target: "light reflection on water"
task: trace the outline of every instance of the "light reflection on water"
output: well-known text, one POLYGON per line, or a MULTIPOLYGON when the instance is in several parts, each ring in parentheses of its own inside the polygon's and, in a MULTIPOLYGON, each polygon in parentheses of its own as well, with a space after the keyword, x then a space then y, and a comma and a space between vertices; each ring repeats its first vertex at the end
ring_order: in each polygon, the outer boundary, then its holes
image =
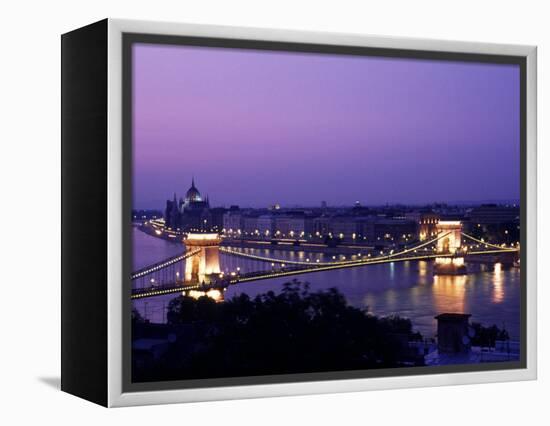
MULTIPOLYGON (((471 320, 490 325, 505 326, 513 339, 519 339, 520 307, 520 274, 518 268, 506 269, 498 263, 493 269, 476 267, 477 272, 464 276, 433 276, 431 261, 408 261, 300 275, 293 278, 309 282, 313 291, 336 287, 343 293, 350 304, 365 309, 376 315, 397 315, 410 318, 415 328, 426 337, 433 337, 436 329, 435 315, 444 312, 456 312, 473 314, 471 320)), ((182 246, 152 237, 134 229, 134 270, 182 252, 182 246)), ((239 293, 246 293, 251 297, 271 290, 277 292, 289 278, 274 279, 240 284, 230 287, 224 295, 226 300, 239 293)), ((288 260, 333 261, 332 256, 318 253, 298 252, 262 248, 258 249, 241 249, 247 253, 288 260)), ((176 295, 167 295, 134 301, 134 306, 154 322, 163 322, 169 301, 176 295)), ((271 270, 270 263, 228 256, 221 254, 221 266, 223 271, 230 272, 239 266, 242 273, 257 270, 271 270)))

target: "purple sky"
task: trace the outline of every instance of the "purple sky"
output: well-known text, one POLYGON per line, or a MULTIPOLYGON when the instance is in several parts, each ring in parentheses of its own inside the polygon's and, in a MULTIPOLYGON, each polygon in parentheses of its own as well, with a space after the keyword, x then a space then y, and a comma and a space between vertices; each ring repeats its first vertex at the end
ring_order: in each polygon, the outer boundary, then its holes
POLYGON ((377 58, 213 48, 136 44, 134 48, 133 182, 135 208, 163 208, 165 199, 186 194, 192 174, 202 195, 209 194, 213 206, 234 204, 263 207, 274 204, 319 206, 322 199, 332 205, 348 205, 358 200, 365 204, 506 200, 519 199, 519 67, 514 65, 479 64, 422 60, 377 58))

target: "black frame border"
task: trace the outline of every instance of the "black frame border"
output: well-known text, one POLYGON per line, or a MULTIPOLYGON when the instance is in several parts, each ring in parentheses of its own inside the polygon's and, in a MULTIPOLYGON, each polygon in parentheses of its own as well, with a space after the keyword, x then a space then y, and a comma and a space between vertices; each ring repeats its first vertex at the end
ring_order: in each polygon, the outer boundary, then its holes
POLYGON ((291 383, 404 376, 411 376, 523 369, 527 368, 527 274, 526 270, 527 180, 527 58, 523 56, 404 49, 275 41, 134 33, 122 33, 122 69, 123 165, 122 169, 123 183, 123 200, 122 239, 123 243, 122 296, 123 303, 122 310, 122 388, 123 392, 158 391, 183 389, 291 383), (484 63, 518 65, 520 72, 520 224, 521 261, 520 278, 521 285, 520 310, 520 361, 509 362, 423 367, 409 367, 374 370, 347 370, 331 372, 184 380, 131 383, 131 283, 130 279, 132 247, 131 235, 132 183, 132 145, 133 141, 132 126, 132 87, 132 46, 137 43, 273 51, 293 53, 304 53, 380 57, 423 60, 484 63))
POLYGON ((107 228, 108 152, 108 20, 105 19, 61 35, 61 380, 61 390, 104 406, 108 406, 108 287, 107 256, 108 232, 107 228), (87 215, 86 226, 82 224, 83 211, 87 215))

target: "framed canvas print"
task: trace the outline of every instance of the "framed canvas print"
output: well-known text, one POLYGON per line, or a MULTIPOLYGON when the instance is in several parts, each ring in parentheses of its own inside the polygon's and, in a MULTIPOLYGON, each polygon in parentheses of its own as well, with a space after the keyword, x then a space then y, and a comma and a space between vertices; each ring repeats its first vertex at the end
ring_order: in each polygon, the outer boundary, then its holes
POLYGON ((536 364, 536 47, 117 20, 107 19, 62 35, 62 389, 105 406, 113 406, 535 379, 536 364))

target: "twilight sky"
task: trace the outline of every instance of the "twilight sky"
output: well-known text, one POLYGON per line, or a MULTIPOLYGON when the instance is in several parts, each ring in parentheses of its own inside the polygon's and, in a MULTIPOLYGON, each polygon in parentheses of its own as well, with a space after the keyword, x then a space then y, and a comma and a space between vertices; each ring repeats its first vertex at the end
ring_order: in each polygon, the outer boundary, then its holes
POLYGON ((137 44, 133 46, 134 72, 133 160, 134 208, 164 208, 165 200, 174 194, 184 196, 193 175, 202 194, 209 194, 212 206, 236 204, 243 206, 265 207, 271 204, 317 206, 324 200, 330 205, 349 205, 357 200, 365 204, 506 200, 519 199, 520 174, 519 148, 519 67, 515 65, 477 64, 455 62, 276 52, 215 48, 137 44))

